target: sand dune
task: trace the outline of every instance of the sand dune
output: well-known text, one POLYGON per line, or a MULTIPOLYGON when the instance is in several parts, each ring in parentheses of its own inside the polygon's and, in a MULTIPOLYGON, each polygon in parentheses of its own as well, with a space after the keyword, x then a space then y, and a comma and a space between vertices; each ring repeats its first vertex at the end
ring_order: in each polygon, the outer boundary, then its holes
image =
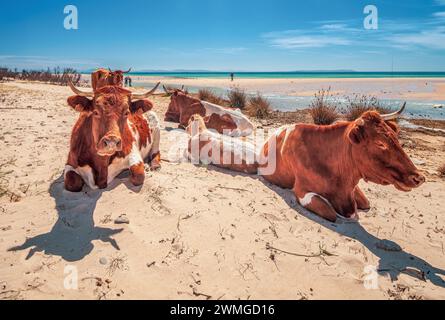
MULTIPOLYGON (((236 174, 216 168, 164 162, 161 172, 147 172, 146 183, 140 188, 131 187, 125 172, 105 190, 95 191, 87 189, 77 194, 64 191, 62 173, 68 152, 70 131, 78 115, 65 102, 70 93, 68 88, 43 84, 13 82, 0 84, 0 164, 2 195, 0 199, 0 299, 328 299, 445 299, 445 207, 445 181, 436 174, 436 169, 445 157, 445 138, 418 132, 404 132, 402 136, 407 151, 427 176, 427 183, 411 193, 400 193, 393 188, 361 183, 372 204, 370 212, 361 214, 360 223, 329 223, 298 207, 291 192, 268 184, 261 177, 236 174), (67 290, 63 284, 73 269, 78 271, 78 290, 67 290), (125 214, 130 224, 114 224, 115 219, 125 214)), ((162 123, 161 150, 165 156, 176 139, 172 139, 173 123, 162 123)), ((154 97, 155 111, 162 117, 168 105, 168 98, 154 97)))

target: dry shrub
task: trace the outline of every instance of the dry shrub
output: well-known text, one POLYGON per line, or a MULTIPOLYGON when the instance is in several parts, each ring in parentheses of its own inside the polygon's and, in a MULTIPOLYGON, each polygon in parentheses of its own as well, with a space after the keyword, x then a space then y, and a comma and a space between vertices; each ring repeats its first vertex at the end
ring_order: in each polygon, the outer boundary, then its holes
POLYGON ((237 87, 235 87, 230 90, 228 94, 228 98, 232 107, 235 108, 243 109, 246 107, 247 101, 247 96, 244 90, 241 89, 237 87))
POLYGON ((335 103, 336 102, 332 102, 332 96, 330 92, 330 88, 326 90, 322 89, 315 94, 315 97, 310 106, 310 113, 315 124, 320 125, 329 125, 333 123, 339 119, 339 114, 337 111, 337 107, 335 103))
POLYGON ((269 101, 258 93, 256 96, 249 98, 249 102, 246 110, 248 115, 254 117, 261 119, 264 119, 269 117, 271 113, 272 109, 269 101))
POLYGON ((392 112, 391 109, 383 106, 376 97, 372 96, 364 95, 355 95, 351 98, 347 96, 348 105, 345 111, 345 116, 348 121, 353 121, 361 117, 363 113, 373 110, 383 114, 392 112))
POLYGON ((198 93, 198 98, 201 100, 205 101, 219 105, 224 105, 225 103, 223 99, 210 90, 203 88, 205 89, 200 89, 198 93))
POLYGON ((74 69, 70 68, 61 69, 58 67, 52 70, 48 68, 46 71, 32 70, 23 70, 19 73, 16 69, 12 70, 5 68, 0 68, 0 80, 5 79, 14 79, 30 81, 37 81, 44 82, 61 85, 67 85, 70 79, 74 84, 78 84, 81 78, 81 74, 74 69))
POLYGON ((439 175, 443 178, 445 178, 445 163, 439 167, 438 170, 439 175))

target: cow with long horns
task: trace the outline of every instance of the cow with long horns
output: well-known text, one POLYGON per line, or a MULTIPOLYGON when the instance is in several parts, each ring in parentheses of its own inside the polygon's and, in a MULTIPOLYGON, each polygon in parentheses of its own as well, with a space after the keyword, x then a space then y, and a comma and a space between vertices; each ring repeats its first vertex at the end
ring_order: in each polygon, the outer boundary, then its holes
POLYGON ((396 123, 391 121, 397 118, 404 110, 406 103, 399 111, 386 115, 381 115, 377 112, 373 111, 366 112, 358 119, 352 122, 341 122, 328 126, 322 126, 299 124, 281 128, 266 143, 262 149, 260 156, 260 167, 259 172, 267 181, 284 188, 293 189, 299 204, 328 220, 335 221, 339 215, 346 218, 358 219, 357 210, 366 210, 370 209, 370 203, 358 186, 360 179, 382 185, 393 185, 399 190, 407 192, 422 185, 425 181, 425 177, 420 173, 403 149, 398 140, 398 127, 396 123))
POLYGON ((160 154, 159 150, 160 136, 160 128, 158 119, 155 113, 150 111, 154 105, 146 98, 152 94, 154 90, 141 94, 133 93, 119 86, 104 86, 93 92, 82 92, 72 84, 68 83, 76 95, 68 98, 68 104, 81 114, 72 131, 70 149, 64 175, 65 188, 70 191, 75 192, 81 191, 85 183, 92 189, 105 188, 121 171, 130 169, 130 180, 133 185, 142 185, 145 178, 144 161, 149 161, 151 170, 160 169, 160 154))
POLYGON ((241 137, 248 136, 253 132, 254 127, 250 120, 238 110, 230 109, 205 101, 192 97, 188 93, 182 89, 176 89, 172 90, 168 89, 163 86, 165 92, 170 95, 171 99, 167 112, 166 112, 164 120, 179 123, 179 127, 186 128, 192 115, 198 114, 203 117, 207 128, 216 130, 217 132, 234 137, 241 137))
POLYGON ((123 75, 130 72, 131 68, 126 71, 118 70, 104 69, 102 68, 97 70, 91 74, 91 82, 93 90, 94 91, 98 90, 103 87, 109 85, 114 86, 118 86, 123 87, 123 80, 124 76, 123 75))

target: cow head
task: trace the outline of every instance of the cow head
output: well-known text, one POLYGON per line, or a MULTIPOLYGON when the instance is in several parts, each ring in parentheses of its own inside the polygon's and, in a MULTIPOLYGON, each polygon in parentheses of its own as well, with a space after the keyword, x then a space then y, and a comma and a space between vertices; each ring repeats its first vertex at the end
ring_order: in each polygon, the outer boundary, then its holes
POLYGON ((205 118, 206 125, 208 128, 212 128, 216 130, 221 134, 225 133, 229 133, 237 129, 237 125, 229 114, 217 115, 219 114, 211 114, 211 115, 205 118))
POLYGON ((352 144, 352 153, 355 163, 364 179, 382 185, 393 185, 399 190, 404 191, 408 191, 421 185, 425 182, 425 178, 418 170, 402 148, 398 140, 398 134, 399 130, 397 124, 391 121, 397 117, 403 110, 405 106, 399 111, 390 115, 381 115, 375 111, 369 111, 363 114, 361 117, 351 124, 348 133, 348 138, 352 144))
POLYGON ((137 114, 142 114, 150 110, 153 106, 149 100, 145 99, 133 100, 132 92, 118 86, 105 86, 96 91, 93 97, 89 98, 83 95, 76 95, 68 98, 68 104, 74 109, 82 114, 91 124, 91 133, 93 145, 96 151, 98 156, 110 156, 127 148, 131 148, 131 141, 128 141, 129 128, 127 122, 128 118, 137 114))
POLYGON ((207 128, 204 119, 201 115, 197 114, 195 114, 190 117, 186 131, 190 136, 194 136, 199 134, 203 132, 208 129, 207 128))
POLYGON ((92 86, 94 91, 98 90, 103 87, 108 85, 115 86, 123 86, 123 75, 131 71, 131 69, 127 70, 128 71, 117 70, 113 71, 110 69, 98 69, 97 71, 93 72, 91 76, 92 82, 92 86))

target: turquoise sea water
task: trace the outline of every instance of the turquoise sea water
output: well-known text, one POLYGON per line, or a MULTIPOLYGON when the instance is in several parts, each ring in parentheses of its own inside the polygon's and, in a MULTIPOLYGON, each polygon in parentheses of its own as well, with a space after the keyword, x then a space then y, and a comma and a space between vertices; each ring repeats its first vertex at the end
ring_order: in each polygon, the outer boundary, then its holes
MULTIPOLYGON (((415 118, 432 119, 445 120, 445 96, 443 99, 436 101, 407 100, 407 107, 404 116, 408 118, 415 118), (436 108, 435 105, 442 105, 442 108, 436 108)), ((284 111, 292 111, 305 109, 309 107, 314 97, 300 96, 289 96, 268 92, 262 92, 262 95, 268 99, 273 109, 284 111)), ((406 100, 390 99, 380 99, 381 104, 390 108, 395 109, 399 108, 406 100)), ((206 87, 206 88, 227 99, 228 88, 216 87, 206 87)), ((140 87, 152 88, 155 84, 155 82, 147 82, 139 83, 135 80, 134 85, 140 87)), ((187 86, 187 90, 192 93, 196 93, 204 87, 196 86, 187 86)), ((339 109, 346 107, 347 103, 346 99, 338 99, 337 101, 339 109)), ((251 92, 247 92, 248 96, 253 96, 257 93, 251 92)))
MULTIPOLYGON (((317 72, 312 72, 234 72, 235 78, 274 78, 278 79, 283 78, 359 78, 445 78, 445 72, 353 72, 349 71, 335 72, 317 72)), ((133 72, 129 75, 138 76, 156 76, 180 78, 227 78, 230 76, 230 72, 133 72)))

